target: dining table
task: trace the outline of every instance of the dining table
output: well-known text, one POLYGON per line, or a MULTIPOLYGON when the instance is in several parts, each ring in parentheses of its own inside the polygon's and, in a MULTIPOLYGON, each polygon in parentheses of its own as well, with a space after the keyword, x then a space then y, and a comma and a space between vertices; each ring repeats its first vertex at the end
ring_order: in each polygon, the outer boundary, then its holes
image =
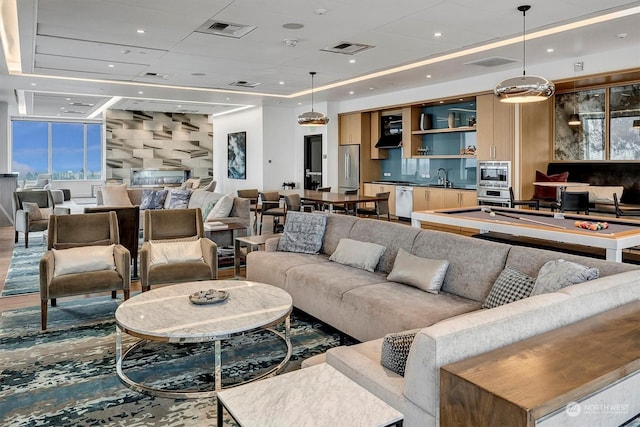
POLYGON ((572 187, 576 187, 589 186, 589 183, 581 182, 541 182, 535 181, 537 182, 533 182, 533 186, 551 187, 556 189, 556 200, 559 206, 562 202, 562 195, 568 188, 572 187))
POLYGON ((327 206, 329 211, 333 213, 335 205, 344 206, 353 204, 373 202, 372 203, 388 199, 387 197, 371 196, 356 194, 348 194, 333 192, 322 192, 313 190, 299 189, 289 189, 287 190, 279 190, 280 195, 283 197, 287 195, 298 194, 303 201, 308 201, 327 206))

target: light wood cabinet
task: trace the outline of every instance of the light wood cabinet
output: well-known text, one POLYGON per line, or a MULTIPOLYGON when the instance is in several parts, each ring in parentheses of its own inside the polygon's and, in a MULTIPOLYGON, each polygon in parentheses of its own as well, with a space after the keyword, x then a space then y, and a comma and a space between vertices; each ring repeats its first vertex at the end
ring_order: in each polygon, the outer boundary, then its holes
POLYGON ((395 185, 383 184, 365 183, 363 186, 363 194, 367 196, 374 196, 379 193, 389 192, 389 210, 391 215, 395 216, 395 185))
POLYGON ((441 188, 427 187, 414 187, 413 194, 413 211, 444 209, 445 206, 445 196, 444 198, 445 189, 441 188))
POLYGON ((370 157, 372 160, 387 159, 388 157, 388 149, 379 149, 375 147, 381 135, 381 116, 380 112, 376 111, 371 113, 370 118, 370 157))
POLYGON ((419 108, 411 107, 404 107, 402 111, 403 130, 402 135, 402 158, 412 158, 418 156, 419 150, 422 146, 422 136, 412 133, 419 129, 419 120, 421 111, 419 108))
POLYGON ((514 104, 500 102, 498 98, 492 94, 484 94, 476 97, 477 107, 477 147, 476 156, 478 160, 505 160, 512 161, 515 138, 515 125, 514 104))
POLYGON ((339 145, 362 144, 369 145, 371 138, 370 134, 371 130, 370 125, 370 113, 351 113, 339 115, 339 145))
POLYGON ((477 205, 477 192, 470 190, 444 189, 444 202, 445 208, 457 208, 475 206, 477 205))

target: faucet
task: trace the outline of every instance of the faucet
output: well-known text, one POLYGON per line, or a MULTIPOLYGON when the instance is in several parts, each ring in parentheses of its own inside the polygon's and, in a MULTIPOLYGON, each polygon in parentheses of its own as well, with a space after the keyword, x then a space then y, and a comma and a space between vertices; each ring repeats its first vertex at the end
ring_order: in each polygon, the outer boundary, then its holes
POLYGON ((448 179, 448 172, 445 168, 440 168, 437 170, 438 184, 443 184, 446 188, 450 183, 448 179))

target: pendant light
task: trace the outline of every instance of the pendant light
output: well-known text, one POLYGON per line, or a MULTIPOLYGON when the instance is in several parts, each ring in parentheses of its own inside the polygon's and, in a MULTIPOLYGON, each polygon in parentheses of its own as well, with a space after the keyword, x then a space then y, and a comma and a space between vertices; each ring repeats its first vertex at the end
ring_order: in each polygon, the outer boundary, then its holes
POLYGON ((304 126, 310 126, 325 125, 329 122, 329 118, 324 115, 324 114, 314 111, 313 106, 313 93, 314 85, 313 87, 314 77, 317 72, 310 72, 311 78, 311 111, 300 114, 297 119, 299 125, 304 126))
POLYGON ((570 126, 577 126, 581 125, 579 114, 576 113, 577 97, 576 86, 576 82, 574 77, 573 88, 573 113, 569 115, 568 124, 570 126))
POLYGON ((530 76, 526 75, 526 47, 525 34, 526 12, 532 7, 529 5, 522 5, 516 9, 523 13, 523 71, 522 76, 513 77, 502 81, 497 84, 494 90, 495 95, 499 98, 501 102, 512 103, 522 103, 537 102, 545 100, 553 95, 555 91, 555 87, 551 81, 539 76, 530 76))

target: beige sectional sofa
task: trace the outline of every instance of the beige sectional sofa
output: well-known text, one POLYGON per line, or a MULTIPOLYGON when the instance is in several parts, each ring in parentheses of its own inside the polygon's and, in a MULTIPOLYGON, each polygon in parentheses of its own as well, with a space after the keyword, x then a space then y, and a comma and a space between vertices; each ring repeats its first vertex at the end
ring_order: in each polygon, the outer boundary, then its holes
POLYGON ((276 251, 277 238, 268 240, 265 251, 254 251, 247 256, 247 276, 249 280, 264 282, 283 288, 292 295, 294 306, 314 316, 362 342, 356 345, 335 348, 327 352, 326 361, 403 413, 406 426, 439 425, 439 367, 563 326, 640 298, 639 266, 481 240, 453 234, 415 228, 396 223, 329 214, 321 254, 314 255, 276 251), (560 258, 598 268, 601 278, 564 288, 557 292, 538 295, 491 309, 480 309, 498 275, 507 265, 534 278, 544 262, 560 258), (450 264, 440 294, 427 293, 416 288, 386 280, 400 247, 419 257, 448 260, 450 264), (387 248, 374 273, 328 261, 341 238, 378 243, 387 248), (383 367, 380 362, 384 334, 420 328, 411 346, 403 377, 383 367))

